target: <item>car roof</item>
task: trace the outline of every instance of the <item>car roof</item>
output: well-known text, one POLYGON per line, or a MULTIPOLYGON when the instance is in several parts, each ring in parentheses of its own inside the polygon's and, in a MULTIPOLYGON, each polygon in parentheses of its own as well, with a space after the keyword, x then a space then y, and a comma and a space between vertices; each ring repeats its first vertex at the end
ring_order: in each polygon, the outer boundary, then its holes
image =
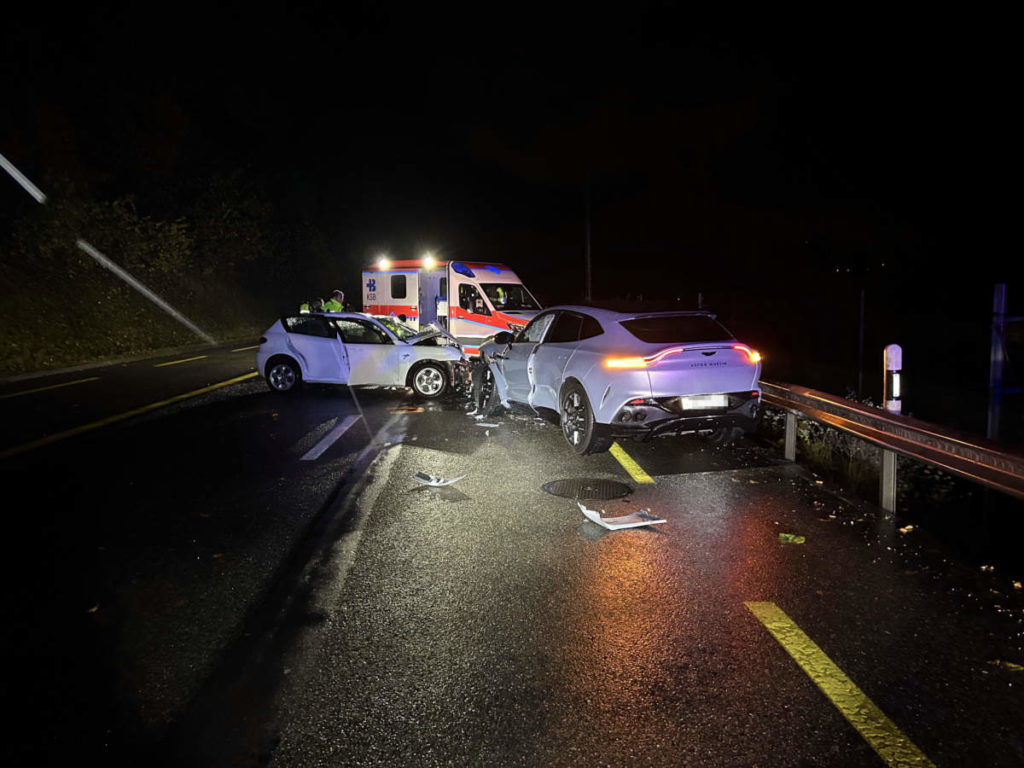
POLYGON ((374 316, 368 313, 349 311, 343 312, 329 312, 313 313, 329 317, 356 318, 373 318, 374 316))
POLYGON ((668 310, 646 311, 634 311, 626 312, 588 305, 568 305, 558 305, 544 308, 540 314, 562 310, 576 312, 589 315, 601 322, 613 322, 645 317, 672 316, 685 315, 715 317, 714 313, 704 310, 668 310))

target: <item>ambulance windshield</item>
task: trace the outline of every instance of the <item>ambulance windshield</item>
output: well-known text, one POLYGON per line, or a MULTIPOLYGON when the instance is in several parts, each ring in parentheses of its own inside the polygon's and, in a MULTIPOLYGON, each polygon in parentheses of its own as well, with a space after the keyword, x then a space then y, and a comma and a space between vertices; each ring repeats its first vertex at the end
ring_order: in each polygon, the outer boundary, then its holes
POLYGON ((497 311, 539 310, 540 308, 536 301, 529 293, 521 283, 484 283, 480 285, 497 311))

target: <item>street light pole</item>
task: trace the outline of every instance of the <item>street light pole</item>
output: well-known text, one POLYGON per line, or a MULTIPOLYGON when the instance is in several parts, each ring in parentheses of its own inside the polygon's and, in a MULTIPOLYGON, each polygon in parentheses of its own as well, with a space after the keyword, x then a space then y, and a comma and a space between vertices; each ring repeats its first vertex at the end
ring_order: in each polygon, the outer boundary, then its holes
POLYGON ((585 285, 584 298, 586 303, 590 303, 592 299, 591 286, 591 213, 590 190, 590 181, 588 176, 586 187, 586 192, 585 241, 585 285))

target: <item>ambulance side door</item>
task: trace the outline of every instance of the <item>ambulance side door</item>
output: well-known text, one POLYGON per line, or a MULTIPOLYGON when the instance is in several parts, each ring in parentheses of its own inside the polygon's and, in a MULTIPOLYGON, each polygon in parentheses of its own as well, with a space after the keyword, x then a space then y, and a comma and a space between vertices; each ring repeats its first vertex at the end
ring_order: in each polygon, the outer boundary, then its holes
POLYGON ((450 321, 452 334, 461 341, 466 340, 472 341, 482 339, 494 333, 498 328, 492 324, 492 312, 485 297, 474 283, 460 279, 451 289, 456 294, 452 297, 458 302, 457 318, 453 313, 450 321))
POLYGON ((442 294, 442 283, 446 281, 443 271, 437 268, 421 271, 419 278, 419 292, 418 296, 419 310, 419 322, 421 328, 438 321, 438 309, 442 294))

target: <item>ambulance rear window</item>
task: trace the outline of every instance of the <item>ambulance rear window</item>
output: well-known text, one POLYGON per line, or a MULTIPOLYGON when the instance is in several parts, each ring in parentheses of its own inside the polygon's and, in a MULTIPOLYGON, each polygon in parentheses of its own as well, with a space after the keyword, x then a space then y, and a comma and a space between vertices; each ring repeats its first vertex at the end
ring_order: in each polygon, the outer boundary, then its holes
POLYGON ((390 296, 393 299, 403 299, 407 297, 406 275, 392 275, 390 282, 391 293, 390 296))
POLYGON ((714 319, 708 315, 660 315, 654 316, 642 317, 621 321, 621 325, 639 340, 649 343, 687 343, 729 341, 734 339, 733 335, 714 319))

